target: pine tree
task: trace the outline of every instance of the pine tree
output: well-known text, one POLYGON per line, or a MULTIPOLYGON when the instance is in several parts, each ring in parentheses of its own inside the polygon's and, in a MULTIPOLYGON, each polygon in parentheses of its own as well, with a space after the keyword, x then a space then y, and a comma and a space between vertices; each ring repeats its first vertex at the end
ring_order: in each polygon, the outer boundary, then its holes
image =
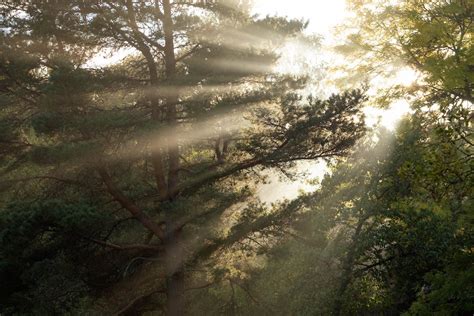
MULTIPOLYGON (((44 229, 26 237, 41 243, 41 234, 55 227, 55 234, 76 236, 75 243, 83 241, 119 251, 129 252, 128 259, 139 256, 152 257, 160 262, 166 282, 156 280, 151 289, 144 283, 138 298, 129 292, 124 298, 122 313, 138 312, 157 293, 166 293, 166 314, 183 315, 186 267, 207 259, 218 251, 240 240, 248 234, 276 224, 285 214, 257 214, 256 218, 240 218, 238 224, 228 229, 219 220, 230 207, 253 196, 249 186, 256 171, 275 167, 285 170, 300 160, 333 159, 347 155, 354 144, 364 134, 364 123, 360 109, 365 98, 359 90, 331 96, 326 100, 302 97, 298 92, 306 80, 275 73, 273 68, 278 59, 277 49, 288 39, 301 36, 306 23, 271 17, 257 18, 250 14, 248 3, 239 1, 127 1, 9 2, 1 5, 3 28, 0 73, 2 97, 1 121, 2 137, 2 176, 7 192, 3 194, 5 201, 17 201, 11 193, 40 204, 35 208, 26 202, 21 209, 42 213, 44 209, 66 209, 86 217, 83 227, 74 222, 76 217, 58 210, 46 221, 39 221, 44 229), (90 58, 105 50, 128 52, 128 57, 115 65, 91 64, 90 58), (107 214, 103 229, 98 228, 93 219, 102 212, 107 214), (130 218, 139 224, 125 227, 121 224, 130 218), (144 241, 139 231, 148 233, 144 241), (118 242, 129 239, 129 245, 118 242)), ((4 220, 4 231, 10 231, 15 220, 4 220)), ((15 206, 8 206, 2 213, 11 215, 15 206)), ((1 259, 8 261, 6 251, 1 259)))

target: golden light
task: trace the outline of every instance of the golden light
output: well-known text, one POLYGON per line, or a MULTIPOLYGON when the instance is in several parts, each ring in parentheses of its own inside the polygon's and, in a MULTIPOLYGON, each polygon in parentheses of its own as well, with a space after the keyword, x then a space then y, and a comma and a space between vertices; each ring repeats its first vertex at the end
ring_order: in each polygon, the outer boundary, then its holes
MULTIPOLYGON (((339 61, 338 57, 331 48, 338 40, 335 28, 351 15, 346 6, 345 0, 299 0, 287 1, 265 0, 255 0, 252 13, 263 17, 268 15, 284 16, 294 19, 301 19, 308 22, 306 35, 321 35, 321 47, 315 47, 312 43, 296 38, 286 43, 279 52, 281 57, 278 63, 272 70, 277 73, 295 75, 309 75, 315 77, 316 71, 324 63, 329 65, 339 61)), ((294 198, 301 192, 313 191, 317 189, 317 183, 310 183, 311 179, 323 176, 328 170, 325 162, 315 162, 298 163, 297 170, 306 174, 297 181, 283 181, 273 172, 268 173, 268 183, 260 186, 258 190, 259 197, 266 202, 273 202, 285 198, 289 199, 294 198)), ((386 109, 366 106, 365 111, 368 127, 374 127, 380 124, 390 130, 394 130, 402 117, 410 112, 409 102, 402 99, 394 102, 386 109)), ((222 31, 229 36, 224 36, 224 45, 237 49, 251 45, 259 48, 270 34, 257 32, 244 32, 230 29, 222 31)), ((199 138, 210 137, 216 133, 216 128, 222 120, 227 121, 240 122, 229 128, 235 131, 242 127, 241 122, 229 114, 216 118, 208 118, 199 133, 190 133, 185 129, 180 132, 184 142, 192 142, 199 138)), ((419 73, 408 67, 392 70, 394 75, 389 79, 385 78, 371 82, 376 90, 385 85, 397 85, 408 87, 416 82, 419 78, 419 73)), ((129 55, 135 53, 130 48, 117 51, 107 51, 101 52, 88 62, 88 67, 99 67, 106 66, 119 62, 129 55)), ((257 70, 268 71, 265 65, 252 62, 245 63, 226 60, 217 60, 212 63, 217 67, 223 67, 230 70, 253 71, 257 70)), ((167 133, 177 131, 162 131, 158 134, 151 136, 144 141, 152 146, 160 146, 167 137, 167 133)), ((136 144, 128 144, 124 149, 124 154, 130 154, 136 144)), ((324 91, 336 92, 333 87, 324 85, 324 91)), ((193 88, 180 87, 180 92, 191 92, 193 88)), ((225 90, 230 87, 211 87, 216 90, 225 90)), ((159 92, 165 93, 174 87, 167 87, 159 92)), ((212 43, 213 39, 210 35, 208 40, 212 43)), ((322 78, 315 78, 316 82, 322 78)))
MULTIPOLYGON (((338 41, 335 28, 352 14, 347 10, 345 0, 296 0, 290 1, 256 0, 255 4, 254 13, 262 16, 271 15, 286 16, 290 18, 303 19, 309 22, 306 34, 316 33, 322 36, 321 48, 309 47, 297 40, 286 43, 281 52, 282 56, 274 71, 293 75, 315 74, 309 69, 316 68, 318 63, 325 63, 329 65, 339 62, 347 62, 334 53, 331 47, 338 41)), ((305 178, 295 181, 281 181, 275 173, 269 175, 268 183, 260 186, 258 192, 262 201, 270 203, 278 200, 295 198, 301 192, 315 191, 318 187, 316 183, 311 184, 308 180, 316 178, 321 178, 329 171, 326 164, 322 162, 306 162, 297 166, 297 170, 308 173, 305 178)), ((402 117, 410 113, 411 109, 407 100, 401 99, 394 102, 386 109, 367 106, 364 110, 366 117, 367 125, 371 127, 382 126, 393 131, 402 117)), ((392 78, 379 78, 371 82, 374 91, 382 88, 386 85, 390 86, 397 85, 408 87, 414 83, 419 77, 419 73, 408 67, 404 67, 398 70, 392 70, 394 74, 392 78)), ((332 86, 327 86, 325 91, 336 92, 332 86)), ((336 74, 327 74, 331 76, 336 74)))
POLYGON ((346 5, 345 0, 299 0, 287 1, 265 0, 255 0, 255 4, 252 12, 263 16, 268 15, 286 16, 290 18, 309 20, 309 24, 307 30, 308 33, 317 33, 324 36, 328 40, 332 35, 332 28, 343 21, 347 14, 346 5))
POLYGON ((132 49, 127 49, 123 48, 118 50, 114 49, 104 49, 97 53, 90 59, 86 63, 84 66, 86 68, 93 68, 106 67, 121 62, 125 58, 136 52, 132 49))
POLYGON ((375 127, 379 125, 383 126, 389 130, 393 131, 397 128, 398 123, 404 116, 408 114, 412 111, 409 104, 407 100, 403 99, 399 99, 391 104, 388 109, 383 109, 369 106, 364 109, 364 112, 366 116, 366 123, 368 127, 375 127))
POLYGON ((412 68, 408 67, 404 67, 397 72, 394 79, 394 83, 400 85, 407 87, 412 85, 413 84, 420 78, 420 74, 412 68))
POLYGON ((273 172, 266 172, 265 176, 268 176, 267 183, 259 186, 257 190, 258 196, 262 202, 271 203, 284 199, 288 199, 290 200, 296 198, 301 192, 306 193, 315 191, 319 186, 319 182, 329 170, 326 163, 322 161, 315 162, 305 161, 297 164, 296 168, 299 173, 304 173, 304 177, 299 177, 297 181, 292 181, 279 177, 277 173, 273 172))

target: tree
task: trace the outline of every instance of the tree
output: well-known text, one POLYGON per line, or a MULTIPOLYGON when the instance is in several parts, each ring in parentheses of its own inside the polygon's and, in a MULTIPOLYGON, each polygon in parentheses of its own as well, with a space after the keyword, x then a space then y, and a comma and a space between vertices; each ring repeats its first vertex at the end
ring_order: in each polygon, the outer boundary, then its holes
MULTIPOLYGON (((395 135, 387 131, 378 131, 376 142, 370 136, 358 146, 355 154, 334 167, 332 174, 325 177, 318 191, 301 197, 285 206, 298 217, 281 233, 285 236, 267 256, 268 265, 253 272, 248 286, 254 295, 264 297, 267 304, 287 314, 399 314, 405 312, 426 314, 431 312, 466 313, 470 310, 469 299, 470 291, 461 291, 462 284, 468 283, 471 277, 472 254, 469 249, 472 242, 472 164, 466 164, 462 155, 450 141, 438 143, 436 150, 426 143, 423 120, 415 116, 402 122, 395 135), (291 294, 299 298, 294 305, 283 300, 291 294)), ((250 308, 249 314, 268 313, 266 306, 257 305, 250 308)), ((440 140, 436 130, 431 130, 430 140, 440 140)))
MULTIPOLYGON (((127 1, 6 3, 1 5, 3 30, 1 59, 2 127, 2 179, 7 190, 3 195, 8 204, 2 211, 2 231, 4 244, 21 231, 25 239, 23 244, 46 249, 55 262, 72 263, 70 254, 59 261, 58 254, 64 250, 78 247, 87 254, 94 244, 103 247, 103 251, 94 250, 93 258, 101 258, 107 248, 126 254, 114 257, 115 266, 129 262, 125 272, 136 257, 160 261, 159 272, 154 271, 154 282, 145 282, 136 271, 140 296, 125 293, 122 314, 143 311, 156 294, 166 294, 166 314, 183 315, 187 266, 206 259, 219 250, 233 244, 250 233, 275 225, 289 213, 258 214, 254 217, 243 217, 230 229, 215 226, 231 207, 249 197, 251 189, 243 184, 252 178, 253 172, 266 168, 289 168, 298 160, 332 159, 345 156, 365 131, 361 110, 364 97, 360 91, 350 91, 321 100, 312 97, 304 98, 297 93, 304 83, 304 78, 293 78, 271 72, 278 57, 274 52, 289 37, 300 36, 305 23, 278 18, 257 19, 249 14, 248 4, 235 1, 173 2, 168 0, 135 2, 127 1), (97 52, 121 50, 130 52, 129 57, 116 66, 87 65, 97 52), (19 224, 26 218, 37 224, 35 231, 28 225, 19 224), (102 228, 94 218, 105 218, 102 228), (159 274, 167 282, 155 282, 159 274), (75 223, 78 214, 85 222, 75 223), (18 197, 25 199, 27 203, 18 203, 18 197)), ((2 260, 8 268, 18 259, 25 269, 45 257, 24 253, 15 258, 15 248, 1 251, 2 260)), ((111 269, 104 272, 107 280, 97 291, 116 283, 111 269)), ((84 280, 84 291, 91 293, 92 277, 84 280)))
MULTIPOLYGON (((350 8, 359 16, 357 20, 347 26, 350 33, 347 39, 347 44, 340 47, 344 51, 362 58, 360 65, 366 70, 379 71, 380 62, 387 61, 395 65, 407 65, 413 67, 425 75, 425 84, 427 94, 456 97, 472 102, 472 58, 473 6, 471 1, 458 0, 452 1, 415 1, 407 0, 394 3, 375 0, 349 1, 350 8)), ((393 68, 385 67, 389 72, 393 68)))
MULTIPOLYGON (((314 313, 328 313, 328 308, 335 314, 400 313, 409 309, 412 314, 437 312, 466 313, 471 307, 466 304, 470 291, 462 294, 454 284, 464 284, 470 277, 469 265, 472 260, 469 247, 472 236, 472 136, 472 30, 473 9, 471 1, 349 1, 356 18, 343 29, 348 33, 346 44, 337 47, 345 56, 343 67, 348 73, 341 79, 346 83, 355 78, 358 83, 365 78, 370 81, 379 75, 386 81, 403 66, 413 67, 422 78, 409 86, 388 84, 368 100, 375 106, 383 107, 398 99, 410 100, 414 112, 412 120, 401 125, 395 137, 379 135, 378 145, 370 145, 334 169, 334 173, 325 179, 320 190, 306 203, 314 211, 305 211, 314 219, 311 233, 305 230, 295 232, 297 236, 308 236, 339 231, 338 238, 316 239, 321 250, 312 255, 310 249, 298 264, 298 271, 291 274, 302 275, 286 284, 291 289, 296 284, 298 291, 318 293, 312 297, 325 297, 321 306, 312 306, 310 299, 300 304, 314 313), (330 251, 332 245, 341 250, 333 254, 327 265, 317 265, 314 258, 319 258, 330 251), (311 285, 311 281, 325 285, 323 290, 311 285), (332 281, 325 281, 318 273, 331 277, 332 281), (316 270, 309 278, 310 265, 316 270)), ((282 270, 285 263, 280 263, 263 273, 268 277, 261 282, 272 282, 282 276, 273 272, 282 270)), ((302 253, 288 244, 283 246, 291 259, 302 253)))
MULTIPOLYGON (((370 136, 353 157, 335 167, 332 175, 327 177, 317 193, 302 197, 288 206, 304 225, 294 225, 287 235, 295 240, 284 239, 270 254, 265 268, 253 273, 248 282, 252 291, 261 297, 266 294, 266 302, 287 314, 400 314, 427 315, 435 313, 456 314, 470 313, 472 309, 469 299, 472 295, 471 287, 462 290, 472 277, 472 167, 472 3, 468 1, 350 1, 356 17, 355 26, 350 24, 348 43, 339 47, 346 55, 344 68, 360 82, 361 77, 373 78, 382 74, 386 79, 401 66, 411 66, 421 73, 422 79, 407 87, 390 85, 368 101, 381 108, 399 98, 409 99, 415 112, 412 118, 401 123, 395 135, 380 133, 376 144, 371 144, 370 136), (297 292, 298 300, 293 304, 285 299, 297 292), (350 57, 355 60, 355 68, 349 62, 350 57)), ((247 314, 275 313, 262 304, 256 305, 247 314)), ((341 79, 347 83, 348 76, 341 79)))
POLYGON ((390 78, 402 67, 409 67, 417 72, 420 76, 419 80, 408 86, 388 84, 386 88, 378 92, 375 102, 377 106, 384 106, 397 99, 409 100, 415 110, 425 113, 427 117, 433 114, 435 120, 448 120, 450 124, 441 123, 443 129, 452 134, 453 139, 460 139, 465 147, 472 148, 472 115, 473 71, 472 67, 474 54, 472 44, 474 9, 472 1, 459 0, 447 1, 416 1, 406 0, 395 3, 375 0, 349 1, 350 9, 356 13, 357 19, 347 24, 345 28, 348 33, 345 44, 338 46, 340 52, 344 53, 347 63, 348 76, 343 78, 348 82, 348 77, 354 76, 360 80, 362 76, 369 80, 380 75, 384 80, 390 82, 390 78))

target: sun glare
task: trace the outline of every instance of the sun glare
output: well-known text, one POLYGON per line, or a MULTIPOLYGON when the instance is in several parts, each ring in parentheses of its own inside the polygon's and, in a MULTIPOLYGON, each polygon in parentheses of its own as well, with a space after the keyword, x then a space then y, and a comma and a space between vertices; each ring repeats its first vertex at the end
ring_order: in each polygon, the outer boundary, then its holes
POLYGON ((419 78, 420 74, 417 72, 412 68, 408 67, 404 67, 396 73, 394 81, 395 81, 395 83, 406 87, 410 86, 416 82, 419 78))
POLYGON ((324 161, 314 162, 305 161, 307 162, 299 162, 296 167, 298 171, 305 174, 305 177, 301 177, 296 181, 292 181, 279 178, 276 172, 267 172, 266 176, 268 176, 267 183, 260 185, 257 191, 259 197, 263 202, 272 203, 284 199, 294 199, 302 192, 306 193, 315 191, 318 187, 320 182, 324 176, 329 170, 326 163, 324 161))
POLYGON ((253 13, 261 15, 273 15, 286 16, 290 18, 301 19, 309 21, 307 32, 312 33, 317 33, 322 35, 327 39, 331 38, 332 28, 341 22, 347 14, 345 0, 300 0, 286 1, 264 0, 256 0, 253 13))
POLYGON ((106 67, 118 63, 128 56, 135 52, 131 49, 121 49, 117 50, 111 49, 105 49, 95 54, 91 59, 90 58, 84 66, 87 68, 106 67))
POLYGON ((318 54, 319 49, 313 45, 307 44, 296 39, 296 40, 286 43, 284 47, 281 50, 281 56, 277 64, 273 70, 278 73, 293 75, 315 75, 313 69, 318 67, 321 62, 321 58, 318 54))
POLYGON ((388 109, 383 109, 372 107, 367 107, 363 110, 366 116, 366 122, 367 126, 371 127, 375 127, 380 124, 382 126, 392 131, 396 129, 398 123, 404 116, 408 114, 412 111, 409 104, 407 100, 401 99, 392 103, 388 109))

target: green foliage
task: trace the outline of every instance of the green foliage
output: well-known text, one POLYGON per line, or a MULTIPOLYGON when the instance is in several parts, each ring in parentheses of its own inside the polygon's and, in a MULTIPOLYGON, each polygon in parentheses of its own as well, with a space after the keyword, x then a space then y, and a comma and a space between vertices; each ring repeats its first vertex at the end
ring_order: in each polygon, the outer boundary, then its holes
POLYGON ((87 142, 85 143, 80 143, 62 144, 54 146, 38 146, 31 150, 31 160, 36 163, 45 165, 58 164, 62 162, 67 162, 76 158, 80 155, 89 156, 97 151, 97 146, 93 144, 87 142))
MULTIPOLYGON (((366 141, 351 158, 335 167, 332 174, 323 180, 321 188, 313 194, 299 198, 298 208, 301 213, 299 220, 293 223, 289 238, 269 252, 266 266, 263 270, 254 272, 250 287, 258 293, 269 293, 263 300, 285 314, 387 314, 409 311, 414 314, 428 315, 433 313, 458 314, 469 310, 470 289, 460 293, 463 286, 469 288, 472 258, 468 253, 472 243, 471 205, 472 201, 472 173, 463 160, 463 153, 444 135, 431 130, 431 139, 437 146, 427 145, 425 135, 426 131, 419 124, 420 120, 416 117, 401 123, 395 135, 380 130, 377 142, 366 141), (451 177, 455 173, 460 178, 456 181, 451 177), (286 297, 296 297, 288 303, 286 297)), ((249 314, 268 313, 256 304, 249 314)))
POLYGON ((457 256, 452 263, 447 266, 445 271, 432 272, 426 275, 425 280, 427 284, 420 291, 417 301, 415 301, 406 315, 458 315, 470 313, 474 308, 473 302, 474 292, 472 285, 474 281, 474 271, 472 263, 473 261, 472 254, 468 254, 464 253, 457 256))
POLYGON ((94 207, 85 203, 78 203, 72 204, 59 200, 49 200, 44 202, 18 202, 1 210, 0 229, 0 273, 3 285, 0 297, 3 310, 9 314, 38 313, 42 314, 59 313, 65 313, 79 304, 87 295, 89 288, 84 280, 86 276, 84 267, 80 267, 77 263, 86 261, 83 256, 87 256, 88 249, 84 247, 84 241, 81 236, 93 235, 109 220, 94 207))
POLYGON ((472 1, 459 0, 451 1, 431 1, 405 0, 395 3, 376 0, 348 1, 349 6, 355 13, 356 18, 346 26, 349 33, 346 44, 339 46, 339 50, 348 60, 348 66, 344 65, 347 75, 342 79, 348 81, 355 78, 364 78, 369 81, 377 77, 388 83, 378 87, 377 105, 388 105, 386 101, 411 98, 419 101, 414 104, 420 107, 432 107, 434 102, 439 104, 444 114, 461 110, 460 100, 473 103, 473 73, 472 68, 474 52, 472 43, 474 10, 472 1), (397 84, 389 84, 395 79, 397 72, 404 66, 416 70, 420 78, 408 86, 403 83, 397 84))

